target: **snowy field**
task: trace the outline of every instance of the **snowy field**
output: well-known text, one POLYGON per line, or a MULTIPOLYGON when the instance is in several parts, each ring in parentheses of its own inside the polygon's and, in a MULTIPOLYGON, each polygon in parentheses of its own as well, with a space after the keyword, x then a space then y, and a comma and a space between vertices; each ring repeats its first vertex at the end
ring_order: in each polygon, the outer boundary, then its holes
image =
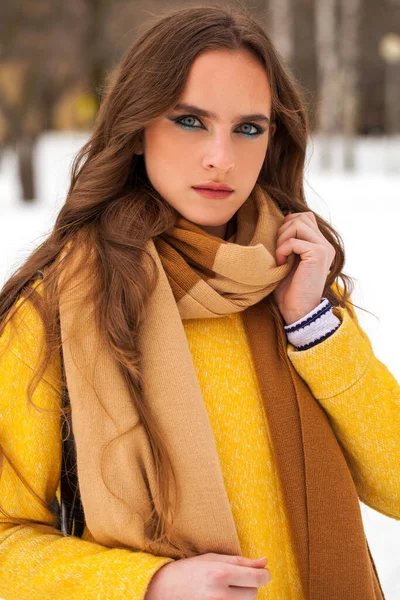
MULTIPOLYGON (((375 354, 400 382, 400 363, 398 351, 400 332, 400 321, 397 309, 400 289, 400 283, 397 279, 399 269, 400 177, 400 140, 362 140, 357 143, 357 168, 354 174, 346 174, 341 167, 340 139, 333 140, 335 169, 328 173, 322 173, 318 168, 319 142, 316 138, 309 154, 309 164, 306 174, 306 194, 310 207, 330 222, 341 234, 346 251, 345 273, 353 277, 356 284, 353 301, 378 317, 356 309, 361 325, 371 339, 375 354)), ((14 156, 7 153, 0 164, 0 286, 30 252, 47 237, 66 194, 72 157, 87 138, 82 134, 47 134, 40 139, 35 156, 38 201, 32 207, 20 201, 20 190, 16 175, 16 166, 14 156)), ((400 522, 389 518, 361 504, 364 526, 387 600, 398 600, 400 596, 400 522)))

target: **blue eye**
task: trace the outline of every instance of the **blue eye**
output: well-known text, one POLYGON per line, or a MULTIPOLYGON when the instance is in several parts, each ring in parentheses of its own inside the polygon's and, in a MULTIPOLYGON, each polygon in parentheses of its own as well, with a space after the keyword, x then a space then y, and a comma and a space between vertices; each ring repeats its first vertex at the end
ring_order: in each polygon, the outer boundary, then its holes
MULTIPOLYGON (((187 116, 180 117, 172 120, 178 125, 183 128, 189 130, 197 129, 201 129, 203 127, 197 127, 193 125, 188 125, 181 122, 190 119, 194 119, 200 122, 197 116, 191 115, 185 115, 187 116)), ((241 125, 244 125, 252 127, 257 131, 254 133, 238 132, 247 137, 257 137, 261 134, 266 130, 252 123, 245 123, 241 125)))

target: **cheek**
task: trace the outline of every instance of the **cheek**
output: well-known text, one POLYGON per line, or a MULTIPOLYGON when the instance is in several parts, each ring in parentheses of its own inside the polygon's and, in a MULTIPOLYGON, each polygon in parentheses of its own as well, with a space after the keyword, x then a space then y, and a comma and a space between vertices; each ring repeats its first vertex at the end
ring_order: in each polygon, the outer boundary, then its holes
POLYGON ((243 169, 250 173, 251 172, 258 173, 262 167, 264 162, 267 150, 267 145, 264 140, 262 144, 260 140, 260 143, 255 142, 254 145, 248 144, 246 148, 241 149, 239 158, 238 156, 237 167, 241 170, 243 169))
POLYGON ((164 198, 168 198, 175 188, 182 176, 182 169, 185 170, 183 166, 190 156, 186 148, 181 148, 182 144, 177 140, 177 136, 172 135, 170 131, 168 133, 160 127, 152 127, 146 131, 144 139, 144 159, 147 175, 152 185, 164 198))
POLYGON ((188 140, 183 136, 177 135, 170 127, 160 126, 158 128, 150 129, 147 133, 145 139, 145 157, 149 167, 154 170, 159 168, 164 170, 166 168, 173 170, 177 170, 183 163, 188 161, 192 155, 188 150, 188 140))
POLYGON ((170 167, 174 159, 173 153, 174 151, 173 144, 168 136, 164 133, 160 127, 152 126, 146 130, 144 137, 144 159, 147 172, 150 178, 157 178, 159 173, 163 171, 165 175, 165 169, 170 167))

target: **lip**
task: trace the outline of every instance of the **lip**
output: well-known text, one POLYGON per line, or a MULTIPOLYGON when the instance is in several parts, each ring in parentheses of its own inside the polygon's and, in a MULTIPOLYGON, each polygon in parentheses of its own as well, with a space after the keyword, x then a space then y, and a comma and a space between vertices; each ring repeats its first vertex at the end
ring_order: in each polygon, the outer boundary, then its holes
POLYGON ((233 192, 233 191, 226 190, 222 189, 210 189, 205 188, 193 187, 194 191, 196 192, 200 195, 207 198, 216 199, 224 199, 229 197, 233 192))
POLYGON ((219 190, 232 192, 233 190, 231 187, 226 184, 213 182, 205 182, 192 187, 196 188, 194 189, 206 189, 219 190))

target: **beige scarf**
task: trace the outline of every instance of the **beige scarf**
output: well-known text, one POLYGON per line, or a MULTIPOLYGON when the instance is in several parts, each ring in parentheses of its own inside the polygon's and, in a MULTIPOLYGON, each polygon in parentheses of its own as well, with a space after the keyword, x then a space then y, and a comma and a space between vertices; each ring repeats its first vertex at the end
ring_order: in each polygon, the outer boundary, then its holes
MULTIPOLYGON (((275 255, 277 231, 285 216, 260 186, 256 185, 248 199, 237 212, 237 231, 226 241, 210 235, 181 216, 175 227, 149 242, 146 247, 156 261, 159 271, 158 283, 148 305, 139 340, 142 357, 144 397, 159 425, 175 468, 182 499, 177 520, 178 532, 201 554, 209 552, 240 555, 241 549, 224 483, 215 442, 187 342, 182 319, 218 317, 242 311, 270 430, 303 587, 309 600, 380 600, 384 597, 363 528, 358 496, 344 456, 324 412, 287 358, 284 322, 272 314, 272 291, 291 269, 294 255, 282 266, 276 266, 275 255)), ((136 550, 151 539, 151 526, 148 522, 152 502, 158 507, 154 460, 146 431, 140 421, 119 369, 93 325, 88 304, 83 300, 89 275, 82 270, 79 284, 60 298, 60 320, 66 378, 72 410, 72 424, 76 445, 78 478, 87 526, 97 542, 110 547, 126 547, 136 550), (101 471, 102 450, 108 444, 105 453, 101 471), (116 442, 110 441, 125 432, 116 442)), ((164 544, 157 548, 156 555, 180 558, 172 548, 164 544)))

